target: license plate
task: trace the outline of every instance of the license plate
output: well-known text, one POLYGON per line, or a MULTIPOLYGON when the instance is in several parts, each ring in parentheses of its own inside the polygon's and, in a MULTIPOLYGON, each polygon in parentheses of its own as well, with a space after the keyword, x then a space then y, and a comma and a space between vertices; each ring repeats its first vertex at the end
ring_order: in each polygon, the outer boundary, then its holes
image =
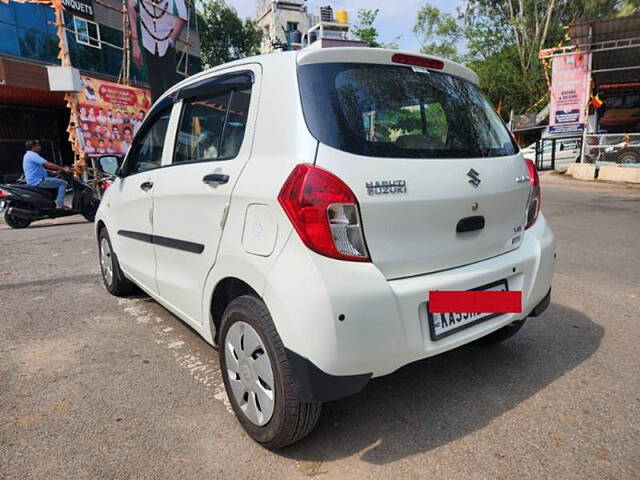
MULTIPOLYGON (((431 340, 436 341, 462 330, 503 314, 501 313, 431 313, 427 303, 428 320, 431 340)), ((508 285, 507 280, 502 280, 474 289, 481 291, 508 291, 508 285)))

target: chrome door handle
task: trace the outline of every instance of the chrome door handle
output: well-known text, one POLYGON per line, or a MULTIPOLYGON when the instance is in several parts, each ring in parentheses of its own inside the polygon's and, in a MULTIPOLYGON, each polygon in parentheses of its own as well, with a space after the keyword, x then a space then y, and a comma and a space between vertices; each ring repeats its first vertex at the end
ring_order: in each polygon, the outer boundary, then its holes
POLYGON ((211 185, 220 185, 228 183, 230 179, 229 175, 221 174, 209 174, 204 176, 202 180, 204 184, 211 185))
POLYGON ((140 186, 141 189, 146 192, 152 188, 153 188, 153 182, 150 182, 149 181, 142 183, 140 186))

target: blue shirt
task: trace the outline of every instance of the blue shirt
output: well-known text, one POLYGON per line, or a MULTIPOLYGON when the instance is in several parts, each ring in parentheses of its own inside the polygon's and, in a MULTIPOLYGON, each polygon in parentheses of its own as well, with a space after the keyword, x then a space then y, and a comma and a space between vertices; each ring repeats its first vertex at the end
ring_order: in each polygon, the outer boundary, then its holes
POLYGON ((33 151, 27 151, 23 158, 23 169, 26 179, 27 185, 38 185, 42 180, 44 178, 48 176, 47 171, 44 167, 46 160, 37 153, 33 151))

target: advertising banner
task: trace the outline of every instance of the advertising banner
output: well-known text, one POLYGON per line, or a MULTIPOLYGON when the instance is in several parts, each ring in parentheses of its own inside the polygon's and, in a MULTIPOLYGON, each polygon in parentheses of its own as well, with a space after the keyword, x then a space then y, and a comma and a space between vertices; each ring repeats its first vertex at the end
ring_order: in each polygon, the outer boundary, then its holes
POLYGON ((81 91, 76 96, 78 127, 78 138, 82 151, 89 156, 96 156, 106 154, 114 154, 125 155, 130 148, 133 137, 151 106, 150 92, 145 89, 135 88, 97 79, 85 75, 81 76, 83 86, 81 91))
POLYGON ((177 77, 176 44, 182 31, 187 25, 189 14, 186 0, 127 0, 127 4, 131 29, 132 59, 138 67, 144 67, 148 76, 153 101, 157 100, 166 90, 176 83, 177 77))
POLYGON ((567 132, 571 131, 576 132, 581 130, 586 121, 586 111, 589 94, 590 81, 589 76, 589 54, 571 54, 553 58, 550 109, 550 133, 567 132))

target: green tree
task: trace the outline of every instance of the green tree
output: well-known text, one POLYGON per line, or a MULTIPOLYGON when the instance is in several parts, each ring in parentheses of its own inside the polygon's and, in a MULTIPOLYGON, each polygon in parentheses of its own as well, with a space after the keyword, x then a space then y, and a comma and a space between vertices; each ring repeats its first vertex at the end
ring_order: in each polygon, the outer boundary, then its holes
POLYGON ((253 20, 241 20, 233 7, 229 6, 222 0, 207 0, 200 3, 196 12, 198 29, 200 37, 202 59, 204 64, 211 67, 241 58, 258 54, 262 38, 262 32, 253 20))
POLYGON ((463 37, 463 26, 458 23, 458 19, 450 14, 441 12, 438 8, 427 3, 418 11, 416 23, 413 30, 422 45, 421 53, 431 54, 454 60, 461 60, 458 47, 463 37))
POLYGON ((628 16, 633 14, 640 9, 640 0, 627 0, 623 1, 618 11, 618 16, 628 16))
POLYGON ((623 5, 640 0, 466 0, 454 14, 444 13, 429 3, 425 3, 418 13, 414 31, 422 43, 422 53, 438 55, 462 62, 477 72, 483 89, 505 119, 511 109, 521 112, 538 103, 542 104, 548 89, 542 64, 537 56, 541 49, 557 45, 563 41, 566 34, 565 26, 573 23, 614 16, 619 12, 623 5))
POLYGON ((398 37, 392 41, 387 43, 378 41, 379 33, 374 24, 380 12, 379 9, 372 10, 368 9, 359 9, 357 13, 358 19, 356 24, 353 29, 353 33, 358 39, 367 43, 369 47, 376 48, 385 48, 398 49, 398 42, 401 37, 398 37))

